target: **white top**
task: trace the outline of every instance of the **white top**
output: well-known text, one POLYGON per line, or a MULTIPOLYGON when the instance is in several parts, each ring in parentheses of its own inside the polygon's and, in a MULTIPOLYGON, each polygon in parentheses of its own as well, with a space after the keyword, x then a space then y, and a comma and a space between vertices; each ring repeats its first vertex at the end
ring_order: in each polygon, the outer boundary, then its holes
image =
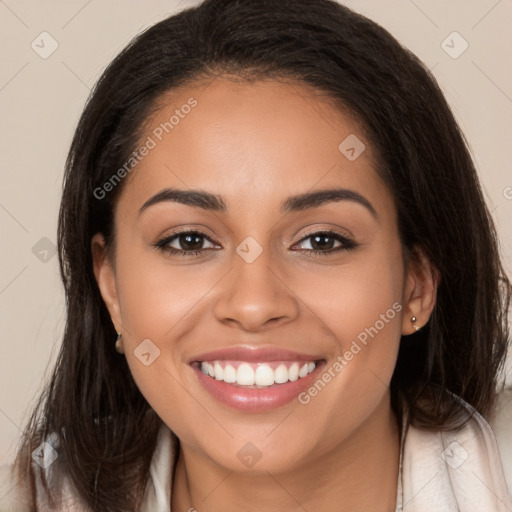
MULTIPOLYGON (((455 432, 439 432, 425 431, 412 427, 402 428, 396 512, 512 512, 512 389, 501 392, 498 404, 498 411, 492 423, 493 427, 478 413, 461 429, 455 432)), ((150 474, 143 506, 138 512, 171 512, 170 499, 172 485, 172 477, 178 440, 166 425, 161 426, 150 468, 150 474)), ((17 492, 17 484, 10 479, 10 466, 2 466, 0 470, 0 512, 30 512, 21 494, 17 492)), ((85 508, 78 503, 70 489, 69 483, 64 478, 62 512, 85 512, 85 508)), ((44 471, 50 480, 56 476, 58 463, 51 464, 45 471, 34 462, 34 468, 40 472, 44 471)), ((39 502, 37 512, 45 512, 49 510, 43 503, 39 502)), ((54 448, 59 449, 56 437, 49 442, 54 448)), ((470 411, 474 411, 469 404, 461 402, 470 411)), ((51 451, 43 457, 52 457, 51 451)))

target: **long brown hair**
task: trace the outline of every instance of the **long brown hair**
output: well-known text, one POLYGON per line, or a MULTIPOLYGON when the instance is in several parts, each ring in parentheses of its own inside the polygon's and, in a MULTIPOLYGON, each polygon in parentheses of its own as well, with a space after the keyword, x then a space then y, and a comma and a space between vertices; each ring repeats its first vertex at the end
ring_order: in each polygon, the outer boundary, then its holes
POLYGON ((248 77, 290 78, 324 91, 361 122, 381 160, 379 171, 393 194, 398 210, 400 235, 404 249, 412 258, 415 248, 422 249, 442 275, 435 308, 427 325, 402 343, 391 385, 392 404, 397 412, 405 405, 414 424, 429 429, 453 428, 461 423, 450 393, 458 395, 485 416, 492 412, 498 373, 505 356, 508 339, 507 313, 511 290, 500 261, 496 234, 465 140, 433 76, 420 61, 380 26, 331 0, 208 0, 163 20, 136 37, 105 70, 94 89, 80 118, 67 160, 58 229, 60 268, 67 301, 67 321, 60 353, 52 375, 27 426, 17 460, 18 469, 34 489, 30 453, 52 433, 59 435, 59 462, 80 497, 92 510, 104 512, 136 510, 142 498, 149 465, 161 422, 137 388, 124 358, 114 351, 115 331, 92 272, 91 237, 100 231, 111 246, 114 203, 124 183, 101 199, 95 192, 121 167, 136 147, 145 120, 161 95, 198 77, 228 72, 248 77))

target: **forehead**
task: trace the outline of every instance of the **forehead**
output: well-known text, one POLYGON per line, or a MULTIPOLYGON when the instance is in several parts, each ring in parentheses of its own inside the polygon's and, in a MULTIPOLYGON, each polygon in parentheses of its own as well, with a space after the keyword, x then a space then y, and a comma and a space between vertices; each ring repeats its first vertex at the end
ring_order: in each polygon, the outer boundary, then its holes
POLYGON ((166 187, 202 189, 221 195, 234 205, 247 205, 248 200, 258 201, 262 204, 280 200, 285 196, 302 193, 318 188, 342 186, 375 194, 388 194, 376 171, 376 158, 361 126, 352 115, 335 106, 335 102, 324 93, 303 84, 271 80, 247 81, 217 78, 169 91, 159 99, 146 120, 139 146, 150 147, 131 172, 124 194, 130 197, 130 205, 141 205, 151 195, 166 187))

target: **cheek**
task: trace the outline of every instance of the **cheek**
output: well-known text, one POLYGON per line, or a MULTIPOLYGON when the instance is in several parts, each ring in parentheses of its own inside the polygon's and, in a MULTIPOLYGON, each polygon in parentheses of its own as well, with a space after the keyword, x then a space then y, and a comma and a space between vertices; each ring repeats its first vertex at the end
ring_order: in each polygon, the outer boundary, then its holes
POLYGON ((403 299, 403 265, 400 250, 389 251, 387 252, 376 250, 370 251, 362 257, 354 253, 346 265, 320 267, 314 272, 310 272, 306 269, 293 276, 291 274, 286 278, 293 283, 293 289, 299 298, 317 318, 327 325, 339 341, 338 350, 344 350, 351 341, 359 338, 364 343, 364 338, 380 335, 391 340, 401 336, 401 303, 403 299), (369 329, 373 335, 368 334, 369 329))
POLYGON ((180 362, 184 361, 182 339, 191 339, 187 335, 192 332, 204 314, 205 296, 218 279, 213 273, 200 272, 191 265, 171 265, 162 260, 156 263, 154 255, 150 256, 144 251, 134 251, 116 260, 117 280, 117 288, 123 326, 123 343, 125 355, 133 377, 142 393, 159 414, 173 407, 187 408, 187 401, 180 385, 188 376, 183 374, 188 368, 180 362))
POLYGON ((190 313, 194 314, 194 310, 204 297, 215 282, 215 277, 210 273, 201 272, 192 265, 179 265, 167 263, 163 257, 161 259, 141 251, 138 255, 135 253, 119 261, 118 270, 118 288, 120 307, 124 326, 133 340, 148 338, 153 338, 158 341, 168 338, 172 330, 190 313))

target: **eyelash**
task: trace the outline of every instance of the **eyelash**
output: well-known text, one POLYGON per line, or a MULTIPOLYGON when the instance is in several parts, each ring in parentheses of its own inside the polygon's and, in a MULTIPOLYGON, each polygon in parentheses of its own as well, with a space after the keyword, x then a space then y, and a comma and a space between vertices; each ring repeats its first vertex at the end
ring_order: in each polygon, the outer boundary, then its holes
MULTIPOLYGON (((197 235, 208 240, 209 242, 214 243, 207 235, 199 231, 191 230, 189 231, 181 231, 158 241, 152 246, 157 249, 172 255, 183 256, 192 256, 199 255, 211 249, 189 250, 182 250, 170 247, 167 245, 184 234, 190 234, 197 235)), ((311 254, 326 255, 338 252, 342 250, 350 251, 356 248, 359 245, 349 238, 331 230, 325 231, 316 231, 308 234, 301 239, 296 245, 301 243, 308 239, 319 235, 331 237, 342 244, 340 247, 324 251, 312 249, 301 249, 311 254)))

